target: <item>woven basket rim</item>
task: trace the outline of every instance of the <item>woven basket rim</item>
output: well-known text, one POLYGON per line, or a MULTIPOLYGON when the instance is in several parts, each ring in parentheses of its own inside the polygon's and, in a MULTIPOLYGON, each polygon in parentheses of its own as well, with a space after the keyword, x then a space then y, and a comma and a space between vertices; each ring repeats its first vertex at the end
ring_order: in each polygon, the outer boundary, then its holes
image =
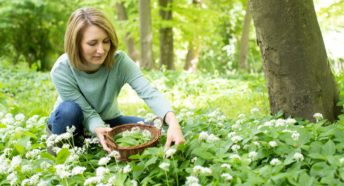
POLYGON ((110 137, 112 137, 113 138, 115 134, 118 134, 126 130, 128 130, 134 127, 138 127, 149 130, 153 136, 153 138, 149 141, 145 143, 139 144, 140 145, 126 147, 120 146, 116 144, 116 148, 115 148, 112 150, 123 151, 132 150, 149 147, 157 141, 158 141, 161 135, 161 131, 157 128, 153 126, 149 125, 134 123, 130 123, 132 124, 125 124, 114 127, 109 131, 110 137), (156 130, 156 134, 153 134, 152 130, 156 130), (123 130, 117 133, 116 132, 117 130, 123 130))

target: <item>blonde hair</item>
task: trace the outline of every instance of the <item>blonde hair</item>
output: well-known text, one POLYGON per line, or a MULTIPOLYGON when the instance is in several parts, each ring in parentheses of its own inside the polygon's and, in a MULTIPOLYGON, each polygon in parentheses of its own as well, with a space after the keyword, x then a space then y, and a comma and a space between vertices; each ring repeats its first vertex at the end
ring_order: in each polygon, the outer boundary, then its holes
POLYGON ((110 48, 104 62, 104 66, 107 68, 111 68, 114 63, 114 54, 118 47, 118 39, 114 28, 112 24, 104 14, 100 11, 94 8, 85 7, 75 10, 69 18, 64 38, 64 48, 69 58, 72 65, 76 68, 80 70, 85 70, 85 65, 81 53, 81 42, 82 36, 84 29, 88 26, 93 25, 97 26, 105 31, 111 40, 110 44, 110 48))

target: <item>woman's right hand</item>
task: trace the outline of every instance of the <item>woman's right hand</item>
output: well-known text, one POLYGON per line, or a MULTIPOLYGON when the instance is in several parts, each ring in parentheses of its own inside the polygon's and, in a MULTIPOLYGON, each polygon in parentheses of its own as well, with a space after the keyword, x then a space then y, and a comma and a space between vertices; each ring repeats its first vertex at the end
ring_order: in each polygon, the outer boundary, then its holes
POLYGON ((108 133, 111 129, 112 128, 104 127, 97 127, 99 128, 95 128, 95 132, 97 136, 98 137, 101 144, 104 150, 110 153, 111 151, 111 150, 107 144, 106 145, 105 139, 105 135, 107 135, 107 131, 108 133))

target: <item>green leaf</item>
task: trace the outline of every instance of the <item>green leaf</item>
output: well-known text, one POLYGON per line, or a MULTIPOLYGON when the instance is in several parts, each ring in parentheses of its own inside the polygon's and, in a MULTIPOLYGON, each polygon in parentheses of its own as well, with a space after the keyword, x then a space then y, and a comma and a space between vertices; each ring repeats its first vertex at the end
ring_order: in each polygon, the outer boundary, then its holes
POLYGON ((326 156, 323 155, 319 153, 311 153, 307 155, 313 159, 323 160, 326 161, 327 160, 326 156))
POLYGON ((323 154, 330 155, 334 155, 336 151, 336 148, 334 142, 331 140, 330 140, 323 146, 322 150, 323 154))
POLYGON ((70 153, 68 149, 66 148, 62 148, 58 153, 56 157, 57 157, 56 160, 58 164, 60 164, 64 163, 67 158, 69 157, 70 153))
POLYGON ((193 155, 200 157, 206 160, 210 160, 214 158, 213 154, 210 153, 204 150, 207 150, 203 148, 195 148, 192 152, 193 155))
POLYGON ((23 155, 25 152, 25 147, 23 145, 19 144, 15 144, 14 146, 15 148, 18 152, 19 153, 23 155))
POLYGON ((154 157, 150 159, 145 163, 145 167, 149 167, 150 165, 155 164, 158 158, 156 157, 154 157))
POLYGON ((309 176, 306 172, 302 172, 299 177, 298 183, 300 184, 298 185, 307 186, 311 186, 313 182, 313 178, 309 176))

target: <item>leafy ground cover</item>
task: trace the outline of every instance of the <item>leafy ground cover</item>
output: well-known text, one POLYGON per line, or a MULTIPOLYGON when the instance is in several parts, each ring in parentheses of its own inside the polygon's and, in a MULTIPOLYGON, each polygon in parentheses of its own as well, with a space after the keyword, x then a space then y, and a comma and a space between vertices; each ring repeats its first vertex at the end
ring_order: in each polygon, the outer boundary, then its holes
MULTIPOLYGON (((344 137, 343 119, 332 125, 319 114, 313 115, 318 120, 314 123, 296 118, 281 119, 281 114, 273 116, 268 115, 268 103, 265 85, 262 75, 245 75, 231 74, 225 75, 193 74, 170 72, 146 72, 147 76, 157 88, 163 92, 172 102, 181 122, 187 143, 165 150, 163 146, 165 141, 164 134, 166 126, 163 131, 163 136, 157 147, 147 149, 140 155, 134 155, 129 163, 117 161, 118 153, 114 152, 109 154, 102 150, 96 138, 86 139, 82 146, 76 147, 71 139, 72 128, 65 134, 47 139, 45 131, 46 120, 55 101, 56 93, 49 79, 49 74, 5 68, 0 68, 0 102, 1 106, 0 119, 0 185, 168 185, 325 185, 341 185, 344 181, 344 137), (55 146, 56 156, 48 154, 45 146, 53 146, 61 141, 67 141, 61 148, 55 146)), ((129 87, 125 87, 120 97, 119 103, 125 114, 138 115, 147 118, 152 117, 149 110, 129 87)), ((338 81, 341 87, 344 78, 338 75, 338 81)))

